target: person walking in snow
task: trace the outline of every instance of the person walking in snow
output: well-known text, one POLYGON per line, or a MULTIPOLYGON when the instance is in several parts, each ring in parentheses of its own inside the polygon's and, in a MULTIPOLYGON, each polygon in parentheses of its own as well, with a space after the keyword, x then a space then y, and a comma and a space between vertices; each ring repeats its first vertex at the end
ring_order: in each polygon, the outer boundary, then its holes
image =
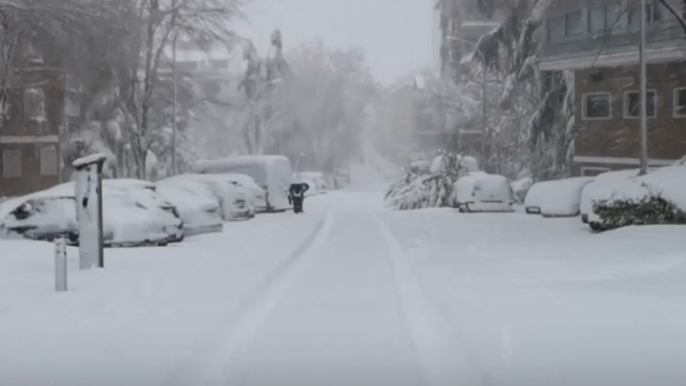
POLYGON ((308 184, 304 183, 295 183, 290 186, 289 193, 289 204, 293 205, 294 213, 303 213, 303 205, 305 194, 310 188, 308 184))

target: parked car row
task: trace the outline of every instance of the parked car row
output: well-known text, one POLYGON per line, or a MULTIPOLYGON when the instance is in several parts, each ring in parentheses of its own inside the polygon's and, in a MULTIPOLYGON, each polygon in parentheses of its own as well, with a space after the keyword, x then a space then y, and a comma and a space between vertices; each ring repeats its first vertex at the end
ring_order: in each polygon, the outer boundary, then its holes
MULTIPOLYGON (((105 247, 162 246, 183 241, 186 236, 222 231, 224 222, 248 220, 254 217, 256 207, 266 208, 266 193, 248 176, 231 174, 203 175, 189 174, 162 180, 155 183, 137 180, 103 180, 103 237, 105 247)), ((78 223, 76 213, 75 182, 61 184, 47 190, 8 200, 0 204, 0 237, 22 237, 38 240, 51 240, 61 237, 67 238, 71 244, 78 244, 78 223)))
MULTIPOLYGON (((154 184, 145 181, 129 180, 104 180, 103 185, 103 239, 106 247, 123 247, 147 245, 163 245, 183 241, 185 235, 183 222, 176 207, 157 192, 154 184)), ((59 237, 65 237, 73 244, 78 244, 78 224, 76 215, 75 182, 68 182, 40 192, 9 200, 0 205, 0 236, 19 236, 39 240, 52 240, 59 237)))
MULTIPOLYGON (((281 156, 245 156, 209 161, 199 161, 194 168, 196 173, 174 176, 154 183, 140 180, 103 180, 103 232, 105 247, 160 246, 183 241, 185 237, 206 233, 222 231, 224 222, 243 221, 253 219, 257 213, 286 211, 291 208, 288 198, 290 185, 295 179, 310 184, 312 193, 325 193, 329 188, 323 173, 301 173, 294 176, 288 158, 281 156)), ((67 238, 71 244, 78 244, 79 231, 76 211, 75 182, 69 182, 25 196, 10 199, 0 203, 0 237, 22 237, 38 240, 52 240, 62 237, 67 238)))

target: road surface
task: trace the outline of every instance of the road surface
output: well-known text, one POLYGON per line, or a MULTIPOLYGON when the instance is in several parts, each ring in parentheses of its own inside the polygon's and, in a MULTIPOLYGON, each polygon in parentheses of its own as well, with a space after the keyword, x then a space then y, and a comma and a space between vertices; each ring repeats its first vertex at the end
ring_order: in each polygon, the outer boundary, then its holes
POLYGON ((685 378, 686 321, 686 263, 679 228, 630 229, 605 235, 591 235, 576 219, 545 220, 519 214, 461 215, 449 209, 399 213, 383 210, 378 193, 340 192, 307 200, 305 214, 262 215, 252 222, 228 224, 224 233, 198 237, 168 249, 108 250, 106 271, 78 272, 74 251, 70 251, 70 293, 55 295, 51 290, 51 245, 22 242, 3 242, 0 266, 0 385, 120 385, 315 386, 570 385, 646 385, 680 385, 685 378))

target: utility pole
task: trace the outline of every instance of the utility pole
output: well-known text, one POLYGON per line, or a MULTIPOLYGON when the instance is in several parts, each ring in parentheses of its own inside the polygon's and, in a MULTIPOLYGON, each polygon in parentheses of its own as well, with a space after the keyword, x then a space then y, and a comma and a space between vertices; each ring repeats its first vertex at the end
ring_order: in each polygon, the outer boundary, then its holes
POLYGON ((177 173, 176 151, 177 147, 177 92, 178 94, 177 85, 177 44, 178 32, 176 29, 176 18, 178 10, 176 8, 178 0, 172 0, 172 27, 173 31, 172 52, 172 79, 173 83, 172 112, 172 145, 171 164, 172 162, 171 171, 172 175, 176 175, 177 173))
POLYGON ((487 158, 486 149, 486 143, 484 143, 483 139, 488 138, 489 145, 490 147, 490 135, 487 134, 487 65, 486 60, 483 54, 476 47, 474 51, 480 54, 483 66, 482 91, 482 96, 483 98, 482 107, 482 165, 481 163, 482 170, 486 170, 486 162, 488 162, 487 158))
POLYGON ((641 150, 640 171, 640 175, 644 175, 647 174, 648 164, 648 146, 647 123, 647 76, 646 53, 646 24, 647 20, 646 9, 646 0, 641 0, 640 42, 639 51, 640 73, 640 140, 641 150))

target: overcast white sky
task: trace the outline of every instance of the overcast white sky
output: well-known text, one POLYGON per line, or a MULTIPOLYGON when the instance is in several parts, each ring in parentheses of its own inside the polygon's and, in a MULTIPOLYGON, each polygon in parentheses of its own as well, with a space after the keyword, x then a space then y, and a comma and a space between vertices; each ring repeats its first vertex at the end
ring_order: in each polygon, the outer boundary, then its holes
POLYGON ((372 72, 378 81, 388 84, 398 77, 431 65, 437 60, 434 56, 432 10, 434 0, 253 0, 246 10, 250 25, 241 29, 247 36, 253 39, 260 50, 266 50, 271 32, 278 27, 282 31, 286 48, 301 42, 321 38, 327 46, 334 48, 352 46, 357 46, 365 49, 372 72))

